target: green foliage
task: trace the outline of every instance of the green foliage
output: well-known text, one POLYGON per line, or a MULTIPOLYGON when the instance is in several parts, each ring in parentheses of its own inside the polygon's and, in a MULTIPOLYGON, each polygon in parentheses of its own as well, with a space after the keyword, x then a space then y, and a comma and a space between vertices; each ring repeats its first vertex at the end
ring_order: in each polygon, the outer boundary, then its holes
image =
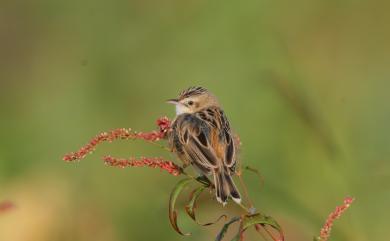
MULTIPOLYGON (((172 191, 170 196, 169 205, 169 219, 174 230, 178 233, 187 236, 191 233, 183 233, 179 228, 177 222, 177 212, 175 208, 177 198, 179 197, 181 193, 192 181, 197 183, 201 183, 202 185, 192 190, 190 194, 188 202, 185 206, 185 210, 188 216, 197 224, 201 226, 208 226, 216 223, 222 218, 227 218, 227 215, 221 215, 216 221, 203 224, 199 223, 196 217, 195 213, 197 206, 197 201, 202 192, 208 188, 213 188, 210 183, 206 177, 199 177, 195 179, 191 177, 189 177, 179 181, 175 186, 172 191)), ((268 227, 269 226, 279 232, 280 240, 284 240, 284 236, 282 230, 280 226, 271 216, 267 216, 260 213, 256 213, 252 214, 244 214, 240 217, 233 217, 231 220, 224 224, 222 228, 216 237, 216 241, 221 241, 228 230, 231 224, 239 221, 240 224, 238 232, 232 240, 242 240, 243 234, 250 226, 255 226, 257 231, 258 229, 257 225, 260 225, 264 227, 268 227)), ((258 175, 257 169, 252 168, 247 168, 258 175)))
POLYGON ((177 183, 175 187, 173 189, 170 196, 169 203, 169 219, 172 226, 176 232, 182 235, 186 235, 184 236, 190 235, 190 233, 183 233, 179 228, 177 222, 177 212, 175 209, 175 207, 176 201, 179 195, 183 190, 184 188, 190 184, 193 180, 194 179, 189 178, 185 178, 177 183))
POLYGON ((221 241, 228 230, 228 229, 230 226, 232 224, 236 222, 241 220, 241 218, 239 217, 233 217, 231 220, 224 224, 224 225, 216 237, 215 241, 221 241))
POLYGON ((202 224, 201 222, 200 224, 196 218, 195 213, 197 206, 197 201, 202 192, 209 186, 200 186, 193 190, 190 194, 189 202, 188 203, 185 207, 186 212, 191 219, 196 222, 196 224, 203 226, 208 226, 217 223, 220 219, 225 218, 225 220, 227 216, 226 215, 222 215, 217 219, 215 221, 202 224))
POLYGON ((200 186, 192 191, 190 195, 190 199, 188 203, 185 207, 185 209, 187 213, 193 220, 197 222, 196 219, 195 215, 196 203, 197 200, 201 194, 206 188, 205 186, 200 186))
POLYGON ((280 226, 272 217, 268 216, 259 213, 255 213, 257 214, 249 215, 245 216, 242 221, 242 230, 244 231, 251 226, 258 224, 260 224, 263 226, 270 226, 275 229, 283 236, 283 234, 282 230, 280 226))

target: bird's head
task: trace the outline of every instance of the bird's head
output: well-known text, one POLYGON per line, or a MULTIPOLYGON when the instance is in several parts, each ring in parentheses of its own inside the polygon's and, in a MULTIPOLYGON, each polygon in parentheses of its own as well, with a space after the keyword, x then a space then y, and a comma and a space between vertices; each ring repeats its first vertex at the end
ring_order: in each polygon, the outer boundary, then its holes
POLYGON ((176 115, 187 113, 194 113, 211 106, 220 106, 215 96, 206 89, 202 87, 191 87, 181 92, 177 98, 167 100, 167 102, 176 105, 176 115))

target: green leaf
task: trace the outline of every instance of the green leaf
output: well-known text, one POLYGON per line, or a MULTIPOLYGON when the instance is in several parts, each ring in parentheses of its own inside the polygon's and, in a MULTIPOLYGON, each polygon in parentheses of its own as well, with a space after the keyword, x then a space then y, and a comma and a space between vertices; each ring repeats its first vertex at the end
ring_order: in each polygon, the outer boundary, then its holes
POLYGON ((191 178, 187 178, 178 182, 172 191, 170 196, 169 205, 169 219, 172 226, 176 232, 182 235, 186 235, 187 236, 191 234, 189 233, 183 233, 179 228, 177 224, 177 212, 175 209, 175 204, 178 197, 185 187, 191 183, 192 179, 191 178))
POLYGON ((216 241, 221 241, 226 233, 230 225, 242 219, 239 217, 233 217, 230 221, 224 224, 224 225, 218 234, 215 240, 216 241))
POLYGON ((280 226, 272 217, 268 216, 258 213, 251 215, 246 215, 243 221, 243 229, 246 229, 251 226, 255 224, 259 224, 272 226, 274 228, 279 231, 281 228, 280 226))
POLYGON ((280 238, 280 240, 284 240, 284 235, 281 227, 272 217, 268 216, 259 213, 255 213, 257 214, 249 215, 245 216, 242 222, 242 232, 243 232, 248 228, 253 225, 255 225, 259 224, 263 226, 270 226, 279 232, 280 238))
POLYGON ((195 212, 196 206, 197 208, 196 202, 199 197, 206 187, 205 186, 201 186, 195 189, 191 192, 190 197, 189 203, 185 206, 185 209, 188 215, 195 221, 196 221, 195 212))
POLYGON ((195 211, 197 207, 197 201, 202 192, 207 188, 204 186, 200 186, 192 191, 190 195, 190 199, 188 204, 185 207, 185 209, 188 215, 198 224, 204 226, 208 226, 214 224, 220 220, 221 218, 225 218, 227 217, 226 215, 222 215, 216 220, 215 221, 203 224, 200 223, 196 220, 195 211))

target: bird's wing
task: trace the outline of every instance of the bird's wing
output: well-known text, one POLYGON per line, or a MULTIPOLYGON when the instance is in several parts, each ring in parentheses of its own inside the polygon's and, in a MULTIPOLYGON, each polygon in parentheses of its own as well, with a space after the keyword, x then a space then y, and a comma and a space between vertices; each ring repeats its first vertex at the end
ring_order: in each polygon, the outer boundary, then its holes
POLYGON ((177 118, 173 126, 175 135, 173 140, 176 146, 179 147, 182 153, 190 162, 198 167, 204 172, 207 173, 212 169, 214 169, 220 166, 218 158, 216 154, 211 145, 210 138, 212 130, 208 123, 201 119, 195 114, 183 114, 177 118))
POLYGON ((218 137, 219 145, 223 146, 223 158, 224 165, 228 167, 233 171, 234 171, 236 163, 236 151, 235 144, 233 140, 232 133, 229 122, 226 116, 222 110, 218 108, 211 108, 206 110, 206 111, 209 116, 210 117, 206 119, 215 119, 211 122, 215 122, 218 132, 218 137))
POLYGON ((222 166, 226 166, 232 169, 235 164, 235 154, 234 143, 231 136, 229 124, 223 112, 218 108, 210 108, 203 111, 192 114, 187 114, 183 115, 175 121, 176 137, 177 135, 176 141, 180 142, 180 144, 182 151, 189 161, 205 172, 209 172, 211 170, 222 166))

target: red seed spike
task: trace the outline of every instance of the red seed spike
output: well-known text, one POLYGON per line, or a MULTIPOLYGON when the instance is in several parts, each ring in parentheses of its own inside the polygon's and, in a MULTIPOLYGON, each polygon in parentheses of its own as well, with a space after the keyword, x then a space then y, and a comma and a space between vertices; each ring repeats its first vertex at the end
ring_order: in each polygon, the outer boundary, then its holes
POLYGON ((107 132, 103 132, 91 139, 89 143, 82 147, 76 152, 72 152, 67 154, 62 159, 67 162, 84 159, 86 155, 90 153, 94 150, 96 146, 106 141, 111 142, 118 139, 139 139, 147 141, 158 141, 166 136, 166 134, 170 127, 171 123, 167 117, 160 117, 156 122, 159 128, 159 131, 153 131, 144 133, 142 132, 137 133, 135 132, 131 132, 131 129, 121 128, 115 129, 111 131, 107 132))

